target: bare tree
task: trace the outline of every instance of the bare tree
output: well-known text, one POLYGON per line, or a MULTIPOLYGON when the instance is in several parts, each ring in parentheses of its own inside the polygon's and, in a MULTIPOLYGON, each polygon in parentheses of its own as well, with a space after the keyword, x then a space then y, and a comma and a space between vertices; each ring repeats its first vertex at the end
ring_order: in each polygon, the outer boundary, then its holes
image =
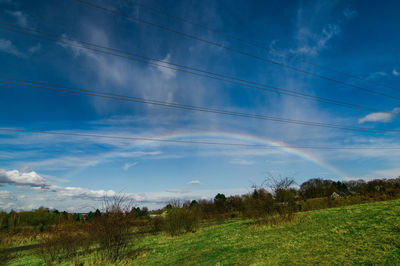
POLYGON ((296 197, 297 191, 292 186, 296 183, 292 177, 284 177, 280 176, 276 177, 269 175, 265 180, 263 184, 270 188, 272 192, 275 199, 275 208, 279 215, 282 220, 292 220, 294 217, 294 213, 296 210, 296 197))
POLYGON ((89 227, 89 230, 100 246, 100 250, 105 258, 113 262, 117 261, 126 250, 131 240, 131 235, 130 233, 132 225, 132 221, 129 212, 132 208, 134 202, 122 194, 118 194, 110 198, 106 196, 103 199, 103 213, 99 216, 95 218, 89 227))
POLYGON ((275 177, 271 175, 267 176, 269 177, 266 177, 262 184, 262 187, 266 187, 270 189, 275 194, 280 190, 284 190, 288 189, 294 185, 295 183, 294 178, 292 177, 283 177, 281 176, 275 177))

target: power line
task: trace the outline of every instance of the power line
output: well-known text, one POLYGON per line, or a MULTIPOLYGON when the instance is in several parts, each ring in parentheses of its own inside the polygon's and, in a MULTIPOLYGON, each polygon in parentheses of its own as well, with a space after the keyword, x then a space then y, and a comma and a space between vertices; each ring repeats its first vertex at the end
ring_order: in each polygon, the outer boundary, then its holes
POLYGON ((133 4, 138 6, 142 8, 142 9, 146 9, 154 13, 155 13, 174 19, 174 20, 186 23, 206 30, 226 37, 232 39, 245 43, 254 47, 260 48, 266 50, 266 47, 255 42, 250 41, 242 38, 237 37, 231 34, 226 33, 226 32, 215 29, 195 22, 182 18, 175 16, 159 10, 143 4, 138 1, 131 1, 132 3, 133 4))
POLYGON ((46 131, 32 130, 9 128, 0 128, 0 131, 6 132, 27 133, 54 135, 70 136, 83 137, 100 138, 115 139, 124 140, 145 141, 164 142, 168 143, 187 144, 211 145, 228 146, 251 147, 272 148, 276 147, 283 148, 308 149, 341 150, 400 150, 400 147, 336 147, 308 146, 291 146, 287 145, 271 146, 260 144, 231 143, 225 142, 198 141, 186 140, 176 140, 156 138, 140 137, 123 136, 109 135, 91 134, 85 133, 77 133, 54 131, 46 131))
POLYGON ((302 69, 280 62, 270 59, 255 55, 247 52, 205 39, 164 26, 148 21, 138 18, 127 15, 124 13, 117 10, 110 9, 106 7, 82 0, 74 0, 90 7, 96 8, 112 14, 118 15, 127 19, 145 24, 154 27, 167 31, 211 45, 217 47, 225 49, 232 52, 246 56, 265 62, 269 63, 292 70, 301 73, 316 77, 339 84, 354 88, 365 91, 372 94, 379 95, 390 98, 395 98, 400 100, 400 98, 378 91, 377 91, 352 84, 332 78, 312 72, 302 69))
POLYGON ((10 23, 0 20, 0 24, 3 24, 36 33, 34 34, 5 27, 0 26, 1 29, 15 32, 63 44, 88 50, 92 52, 114 56, 138 62, 147 64, 152 66, 165 68, 203 77, 209 78, 233 84, 261 90, 272 93, 276 93, 309 100, 336 105, 349 108, 377 112, 388 113, 394 116, 400 115, 395 112, 381 110, 374 108, 354 104, 308 94, 260 83, 246 80, 223 74, 221 74, 197 68, 169 62, 164 60, 148 57, 143 55, 101 45, 65 36, 47 32, 10 23), (37 33, 57 38, 55 39, 38 35, 37 33), (113 52, 109 52, 97 49, 98 48, 104 49, 113 52), (152 63, 148 61, 155 61, 163 64, 152 63), (68 42, 60 41, 56 39, 68 40, 68 42), (86 45, 92 46, 97 48, 86 47, 86 45), (120 54, 115 54, 114 52, 122 53, 120 54), (70 43, 69 41, 76 42, 74 43, 70 43), (125 54, 129 56, 120 55, 122 54, 125 54), (80 43, 84 45, 81 45, 75 43, 80 43))
POLYGON ((155 105, 165 107, 210 113, 240 117, 252 118, 257 119, 277 122, 309 126, 321 127, 361 132, 383 134, 400 134, 400 131, 394 130, 383 130, 370 128, 346 126, 335 124, 308 121, 261 115, 238 112, 219 109, 215 109, 169 102, 165 102, 141 98, 95 91, 91 90, 70 88, 68 87, 58 87, 41 82, 35 82, 19 79, 14 79, 22 82, 0 80, 0 83, 14 85, 45 89, 85 95, 98 97, 115 100, 155 105))
MULTIPOLYGON (((262 49, 269 52, 269 48, 256 42, 252 41, 229 34, 223 31, 219 30, 197 23, 184 18, 178 17, 176 16, 141 3, 138 1, 134 1, 130 0, 131 4, 138 6, 143 9, 149 10, 149 11, 172 19, 201 28, 213 33, 247 44, 254 47, 262 49)), ((365 78, 329 67, 311 62, 302 58, 295 57, 282 52, 276 51, 281 57, 290 58, 300 61, 309 65, 313 66, 343 75, 352 78, 362 81, 365 81, 375 85, 382 86, 391 89, 396 89, 385 84, 374 82, 365 78)))

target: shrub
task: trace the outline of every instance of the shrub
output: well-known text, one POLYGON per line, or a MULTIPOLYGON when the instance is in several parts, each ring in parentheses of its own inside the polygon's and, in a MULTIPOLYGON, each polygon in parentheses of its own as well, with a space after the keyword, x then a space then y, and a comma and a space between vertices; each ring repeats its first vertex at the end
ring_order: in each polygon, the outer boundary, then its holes
POLYGON ((151 219, 151 231, 154 233, 162 231, 162 230, 164 226, 164 218, 162 216, 158 215, 151 219))
POLYGON ((250 195, 246 196, 243 202, 244 208, 244 215, 245 217, 257 220, 259 222, 263 220, 268 216, 272 215, 274 208, 274 200, 272 194, 268 193, 265 189, 255 189, 250 195))
POLYGON ((16 256, 10 252, 7 251, 8 246, 6 242, 7 235, 5 233, 1 233, 0 231, 0 265, 8 265, 8 262, 14 258, 16 256))
POLYGON ((126 250, 130 241, 130 233, 132 225, 132 220, 128 212, 129 212, 131 205, 124 196, 118 195, 111 199, 105 198, 104 201, 104 206, 105 212, 99 216, 94 218, 88 227, 89 232, 93 238, 99 245, 101 254, 103 258, 114 262, 120 258, 126 250))
POLYGON ((78 259, 78 252, 80 252, 81 248, 85 248, 81 251, 88 251, 88 249, 83 247, 90 245, 88 241, 89 237, 88 234, 79 229, 75 227, 61 225, 54 232, 43 235, 42 238, 43 240, 36 252, 37 255, 42 258, 47 265, 50 265, 54 262, 60 262, 64 260, 74 259, 78 259))
POLYGON ((202 217, 202 218, 206 219, 213 218, 217 212, 216 206, 213 201, 204 199, 198 201, 199 206, 198 206, 201 211, 202 217))
POLYGON ((195 232, 197 228, 199 220, 200 215, 200 211, 198 208, 178 207, 173 207, 168 210, 165 220, 165 229, 168 233, 172 235, 176 235, 181 234, 185 232, 195 232))

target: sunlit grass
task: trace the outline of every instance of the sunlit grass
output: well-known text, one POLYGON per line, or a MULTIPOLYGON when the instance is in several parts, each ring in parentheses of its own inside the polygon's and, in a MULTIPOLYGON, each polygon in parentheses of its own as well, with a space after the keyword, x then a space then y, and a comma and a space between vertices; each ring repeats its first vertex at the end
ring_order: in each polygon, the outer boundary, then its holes
MULTIPOLYGON (((221 224, 214 224, 207 226, 202 226, 196 233, 189 233, 174 237, 161 233, 154 235, 148 235, 135 241, 128 258, 121 260, 121 264, 147 265, 152 264, 255 264, 387 264, 391 265, 400 264, 400 200, 358 205, 300 213, 293 222, 276 226, 258 226, 253 224, 248 220, 236 219, 228 220, 221 224)), ((38 265, 42 263, 40 259, 33 255, 33 251, 25 251, 19 253, 17 258, 11 260, 11 265, 19 265, 23 264, 38 265)), ((96 263, 96 258, 94 254, 79 260, 87 265, 96 263)))

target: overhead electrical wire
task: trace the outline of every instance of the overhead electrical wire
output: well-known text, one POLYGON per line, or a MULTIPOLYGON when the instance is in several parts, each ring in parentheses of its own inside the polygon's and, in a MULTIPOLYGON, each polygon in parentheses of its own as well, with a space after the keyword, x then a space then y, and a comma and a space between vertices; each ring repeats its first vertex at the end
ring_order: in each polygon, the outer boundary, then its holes
MULTIPOLYGON (((275 117, 208 108, 188 105, 171 102, 165 102, 130 96, 102 92, 91 90, 71 88, 63 86, 56 86, 40 82, 7 78, 20 82, 0 80, 0 83, 5 84, 33 87, 104 98, 115 100, 141 103, 173 108, 188 110, 243 117, 310 126, 326 127, 330 128, 386 134, 399 134, 400 131, 392 130, 383 130, 368 128, 344 126, 336 124, 332 124, 298 120, 275 117)), ((267 85, 255 86, 261 84, 254 82, 248 81, 225 75, 185 66, 143 56, 108 47, 103 46, 66 37, 52 35, 58 39, 55 39, 36 35, 35 37, 46 39, 53 41, 60 42, 59 39, 74 41, 99 48, 141 58, 146 60, 155 61, 174 66, 170 67, 128 57, 84 46, 80 46, 72 43, 62 42, 64 44, 90 50, 93 52, 122 57, 159 67, 169 68, 175 70, 216 79, 244 86, 251 87, 302 98, 311 99, 333 104, 366 110, 379 111, 379 110, 315 96, 304 94, 267 85), (189 71, 180 68, 190 69, 189 71)), ((236 143, 205 141, 161 139, 157 138, 143 137, 123 136, 68 132, 32 130, 24 129, 7 128, 1 127, 0 131, 6 132, 39 134, 112 139, 142 141, 161 142, 182 144, 252 147, 267 148, 275 148, 277 147, 260 144, 236 143)), ((146 22, 121 14, 129 18, 170 31, 238 53, 271 63, 303 73, 313 76, 332 81, 340 84, 364 90, 374 94, 378 94, 387 97, 391 96, 383 93, 353 85, 314 73, 271 60, 263 58, 232 48, 164 27, 150 22, 146 22)), ((348 147, 298 146, 280 145, 281 148, 313 149, 334 150, 400 150, 400 147, 348 147)), ((101 7, 82 0, 76 0, 76 1, 105 10, 101 7)), ((119 12, 114 10, 107 10, 112 13, 119 12)), ((4 29, 13 31, 17 30, 1 27, 4 29)), ((41 31, 36 30, 37 33, 48 34, 41 31)), ((389 112, 385 112, 395 115, 398 113, 389 112)), ((234 38, 240 41, 247 42, 238 38, 234 38)), ((25 31, 19 33, 28 34, 25 31)), ((390 97, 396 99, 400 99, 395 97, 390 97)))
MULTIPOLYGON (((226 37, 226 38, 238 41, 254 47, 262 49, 270 53, 270 48, 257 42, 238 37, 232 34, 229 34, 223 31, 212 28, 192 21, 187 19, 176 16, 144 4, 137 1, 131 0, 127 0, 134 5, 138 6, 141 8, 160 15, 188 24, 198 27, 210 32, 226 37)), ((287 58, 291 58, 309 65, 317 67, 321 69, 325 69, 329 71, 362 81, 364 81, 375 85, 384 87, 395 90, 395 88, 387 85, 372 81, 362 77, 339 70, 327 66, 314 63, 302 58, 284 53, 283 52, 275 51, 279 56, 287 58)))
POLYGON ((61 86, 59 87, 41 82, 37 82, 19 79, 13 79, 17 81, 0 80, 0 84, 5 84, 23 86, 72 93, 78 94, 98 97, 115 100, 139 103, 155 105, 165 107, 210 113, 240 117, 244 117, 277 122, 309 126, 321 127, 370 133, 383 134, 400 134, 400 131, 396 130, 384 130, 362 127, 346 126, 338 124, 334 124, 317 122, 292 119, 277 117, 245 113, 226 110, 209 108, 176 103, 172 102, 165 102, 137 97, 107 93, 84 89, 78 89, 61 86))
MULTIPOLYGON (((163 139, 159 138, 143 137, 123 136, 109 135, 96 134, 82 133, 66 132, 58 131, 50 131, 32 130, 24 129, 8 128, 0 127, 0 131, 6 132, 23 133, 30 133, 52 135, 70 136, 81 137, 99 138, 114 139, 122 140, 145 141, 164 142, 168 143, 183 144, 216 145, 221 146, 232 146, 262 148, 278 148, 278 147, 261 144, 235 143, 221 142, 185 140, 163 139)), ((279 145, 279 148, 311 149, 336 150, 400 150, 400 147, 347 147, 337 147, 325 146, 327 147, 319 146, 299 146, 279 145)))
POLYGON ((63 44, 70 46, 88 50, 92 52, 114 56, 147 64, 152 66, 166 68, 194 75, 213 79, 233 84, 255 89, 262 90, 267 92, 281 94, 335 105, 349 108, 377 112, 388 113, 394 116, 400 115, 396 112, 392 112, 345 102, 295 91, 256 82, 246 80, 223 74, 213 72, 202 69, 169 62, 167 61, 145 56, 143 55, 105 46, 94 43, 81 40, 36 29, 22 26, 0 20, 0 24, 22 29, 26 31, 22 31, 11 28, 0 26, 0 29, 11 31, 63 44), (40 36, 36 34, 46 35, 51 37, 40 36), (151 61, 162 63, 160 64, 154 63, 151 61), (89 47, 87 45, 95 47, 95 48, 89 47), (99 50, 97 48, 103 49, 105 50, 99 50))
POLYGON ((265 62, 269 63, 285 68, 304 74, 322 79, 339 84, 354 88, 373 94, 383 96, 389 98, 394 98, 393 96, 386 93, 374 90, 356 85, 309 71, 293 66, 280 62, 253 54, 222 44, 213 41, 207 40, 191 34, 182 32, 162 25, 139 18, 130 16, 125 14, 125 13, 96 4, 95 3, 82 0, 74 0, 90 7, 94 8, 113 14, 123 17, 127 19, 145 24, 154 27, 167 31, 211 45, 217 47, 239 54, 265 62))

